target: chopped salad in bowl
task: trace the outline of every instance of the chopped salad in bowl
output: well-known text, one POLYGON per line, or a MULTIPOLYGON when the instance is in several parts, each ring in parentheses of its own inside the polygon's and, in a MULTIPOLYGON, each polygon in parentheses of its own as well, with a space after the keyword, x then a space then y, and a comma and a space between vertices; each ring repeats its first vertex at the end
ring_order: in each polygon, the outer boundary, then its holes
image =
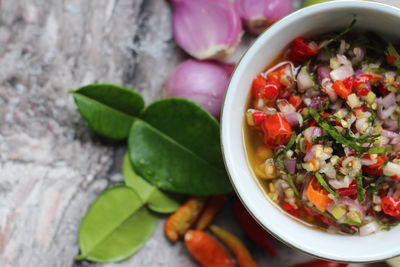
POLYGON ((255 174, 271 200, 280 206, 282 210, 306 224, 329 232, 362 236, 389 229, 400 222, 400 56, 395 43, 388 42, 375 33, 352 31, 356 19, 342 32, 309 38, 297 37, 265 71, 254 77, 251 87, 250 99, 246 113, 246 143, 249 161, 255 174))

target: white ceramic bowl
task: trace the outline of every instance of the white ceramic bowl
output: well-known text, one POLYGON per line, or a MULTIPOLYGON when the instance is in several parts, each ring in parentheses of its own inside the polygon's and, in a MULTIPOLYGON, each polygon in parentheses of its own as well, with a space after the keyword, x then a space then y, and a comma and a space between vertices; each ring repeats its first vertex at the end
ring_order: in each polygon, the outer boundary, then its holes
POLYGON ((357 15, 358 20, 355 28, 367 29, 372 30, 384 36, 390 35, 399 37, 400 21, 400 10, 387 5, 361 1, 335 1, 321 4, 302 9, 286 17, 275 24, 262 34, 249 49, 242 58, 235 70, 229 85, 222 112, 221 132, 224 158, 233 185, 237 193, 249 211, 261 225, 277 238, 289 245, 314 256, 337 261, 352 262, 367 262, 383 260, 400 255, 400 226, 388 231, 384 231, 364 237, 331 234, 310 228, 293 220, 272 204, 257 183, 248 163, 244 145, 243 135, 244 115, 252 79, 258 74, 297 36, 311 36, 343 29, 352 21, 353 13, 357 15))

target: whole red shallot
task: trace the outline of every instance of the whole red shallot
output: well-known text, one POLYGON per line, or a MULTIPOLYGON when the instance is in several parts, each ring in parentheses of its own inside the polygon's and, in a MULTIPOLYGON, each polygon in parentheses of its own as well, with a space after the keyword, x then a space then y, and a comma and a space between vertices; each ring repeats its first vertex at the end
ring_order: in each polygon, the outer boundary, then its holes
POLYGON ((291 12, 292 8, 291 1, 289 0, 235 0, 235 4, 238 10, 241 17, 245 23, 250 32, 255 34, 259 34, 269 26, 281 18, 287 15, 291 12))
POLYGON ((212 59, 217 60, 224 60, 233 52, 240 41, 243 31, 240 17, 233 4, 228 0, 171 0, 173 7, 173 32, 176 43, 190 55, 200 60, 212 59))
POLYGON ((230 76, 233 70, 233 65, 223 63, 208 61, 200 61, 192 59, 189 59, 180 64, 167 79, 164 85, 166 96, 171 97, 183 97, 195 101, 214 116, 218 118, 219 116, 222 102, 230 76))

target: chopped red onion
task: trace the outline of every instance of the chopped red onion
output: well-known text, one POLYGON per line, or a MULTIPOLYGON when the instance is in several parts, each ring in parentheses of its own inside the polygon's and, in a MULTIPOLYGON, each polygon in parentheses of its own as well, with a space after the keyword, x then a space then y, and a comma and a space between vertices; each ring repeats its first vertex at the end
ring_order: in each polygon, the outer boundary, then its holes
POLYGON ((343 80, 353 75, 354 73, 353 69, 351 65, 342 65, 342 66, 330 72, 330 77, 331 77, 333 81, 339 80, 343 80))
POLYGON ((306 162, 312 159, 313 157, 314 159, 314 151, 310 150, 312 151, 308 151, 305 156, 303 160, 305 161, 303 162, 306 162))
POLYGON ((400 190, 397 189, 393 194, 393 198, 398 199, 400 196, 400 190))
POLYGON ((390 131, 394 131, 398 130, 399 125, 398 124, 398 120, 392 120, 388 119, 383 122, 383 127, 388 130, 390 131))
POLYGON ((277 179, 279 180, 274 183, 275 189, 278 195, 279 200, 282 200, 284 198, 284 194, 282 186, 282 181, 281 179, 277 179))
POLYGON ((385 105, 380 105, 377 111, 377 115, 379 119, 384 120, 388 119, 393 113, 396 110, 397 106, 398 105, 393 105, 388 107, 385 105), (386 106, 388 108, 383 108, 386 106))
POLYGON ((346 157, 348 157, 354 155, 355 155, 355 150, 351 148, 345 147, 344 150, 346 157))
POLYGON ((361 218, 361 221, 365 216, 365 210, 358 202, 358 201, 351 199, 347 197, 341 197, 340 199, 339 197, 338 203, 341 203, 352 207, 357 210, 360 214, 361 218))
POLYGON ((313 88, 315 84, 312 78, 306 70, 302 68, 298 74, 297 77, 297 85, 300 92, 305 92, 307 89, 312 88, 313 88))
POLYGON ((338 62, 343 65, 350 66, 352 67, 352 63, 348 60, 346 56, 340 54, 338 55, 337 56, 338 62))
POLYGON ((382 106, 387 107, 388 107, 392 105, 396 102, 396 97, 394 93, 391 93, 389 94, 382 99, 381 102, 382 106))
POLYGON ((314 109, 318 109, 320 106, 323 99, 324 98, 319 97, 321 96, 315 96, 317 97, 313 97, 311 100, 311 102, 309 106, 314 109))
POLYGON ((270 115, 272 115, 278 112, 277 111, 275 108, 268 107, 265 107, 263 110, 264 112, 270 115))
POLYGON ((294 128, 300 125, 300 119, 302 119, 301 115, 299 113, 293 112, 284 113, 284 114, 289 124, 292 128, 294 128))
POLYGON ((333 84, 331 79, 329 78, 326 78, 321 81, 322 92, 326 93, 329 97, 329 99, 333 102, 335 102, 337 99, 338 98, 337 95, 332 87, 333 84))
POLYGON ((376 221, 372 221, 360 227, 360 236, 365 236, 373 233, 379 230, 379 225, 376 221))
POLYGON ((290 104, 289 103, 286 99, 278 99, 276 102, 276 103, 278 107, 281 112, 286 113, 294 112, 295 110, 295 108, 290 104))
POLYGON ((356 46, 353 50, 355 56, 351 59, 351 63, 354 65, 356 65, 362 61, 365 55, 365 48, 356 46))
POLYGON ((357 120, 355 126, 356 124, 356 128, 360 133, 364 133, 364 132, 367 128, 368 127, 367 120, 369 119, 365 118, 362 118, 357 120))
POLYGON ((383 174, 387 176, 392 176, 400 174, 400 165, 398 164, 393 163, 389 161, 390 162, 387 162, 383 169, 383 174))
POLYGON ((319 83, 321 84, 324 79, 329 78, 330 78, 330 74, 331 70, 329 67, 325 66, 322 66, 318 67, 317 71, 319 83))
POLYGON ((291 74, 293 78, 295 77, 294 72, 295 74, 295 69, 294 64, 290 61, 285 61, 281 62, 272 67, 263 73, 261 75, 265 78, 267 78, 267 75, 270 73, 283 66, 289 64, 291 69, 291 74))
POLYGON ((296 170, 296 159, 286 159, 282 161, 284 162, 284 164, 287 169, 289 173, 294 174, 295 174, 296 170))
POLYGON ((344 104, 343 100, 339 99, 338 100, 334 102, 331 106, 331 109, 335 111, 336 111, 342 108, 343 102, 344 104))
POLYGON ((400 143, 400 135, 396 137, 391 140, 390 144, 394 145, 400 143))
POLYGON ((381 133, 383 135, 381 136, 387 137, 391 139, 399 136, 399 134, 394 132, 383 129, 381 133))
POLYGON ((315 127, 312 132, 311 135, 311 137, 312 139, 318 137, 322 135, 322 129, 319 127, 315 127))
POLYGON ((311 104, 311 99, 307 97, 305 98, 303 98, 303 102, 304 102, 306 106, 310 106, 311 104))
POLYGON ((339 55, 343 55, 346 51, 346 44, 345 40, 340 40, 340 44, 338 52, 339 55))
POLYGON ((361 158, 361 164, 367 166, 373 165, 373 164, 377 163, 377 158, 371 159, 369 159, 361 158))

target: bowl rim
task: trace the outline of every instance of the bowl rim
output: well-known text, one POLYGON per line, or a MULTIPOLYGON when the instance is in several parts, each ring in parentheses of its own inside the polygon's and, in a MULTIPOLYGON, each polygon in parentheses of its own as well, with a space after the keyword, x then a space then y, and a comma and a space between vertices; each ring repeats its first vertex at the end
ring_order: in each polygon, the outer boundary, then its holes
MULTIPOLYGON (((322 260, 350 263, 371 263, 380 262, 400 256, 400 247, 397 254, 382 257, 378 259, 370 260, 356 260, 358 259, 342 261, 342 260, 332 259, 315 254, 313 252, 297 247, 289 241, 275 233, 263 224, 261 222, 244 200, 235 183, 227 160, 227 148, 228 146, 224 137, 226 134, 224 125, 227 124, 226 119, 228 111, 226 108, 230 94, 228 93, 234 89, 231 85, 232 81, 237 74, 237 70, 244 58, 251 52, 252 48, 258 44, 263 42, 262 40, 267 33, 281 26, 281 24, 288 23, 292 20, 296 21, 299 14, 303 17, 307 16, 328 10, 332 8, 349 7, 361 8, 366 7, 372 10, 372 9, 377 8, 386 12, 390 12, 390 10, 396 10, 396 12, 400 12, 400 8, 392 5, 371 0, 361 1, 363 0, 331 0, 329 1, 315 4, 307 7, 301 8, 284 17, 262 32, 244 52, 236 64, 227 85, 227 89, 221 106, 220 127, 221 148, 224 164, 229 178, 236 195, 248 212, 262 228, 274 237, 286 245, 303 253, 322 260)), ((243 124, 243 116, 241 122, 243 124)), ((400 13, 398 15, 400 18, 400 13)), ((254 174, 249 175, 254 176, 254 174)))

